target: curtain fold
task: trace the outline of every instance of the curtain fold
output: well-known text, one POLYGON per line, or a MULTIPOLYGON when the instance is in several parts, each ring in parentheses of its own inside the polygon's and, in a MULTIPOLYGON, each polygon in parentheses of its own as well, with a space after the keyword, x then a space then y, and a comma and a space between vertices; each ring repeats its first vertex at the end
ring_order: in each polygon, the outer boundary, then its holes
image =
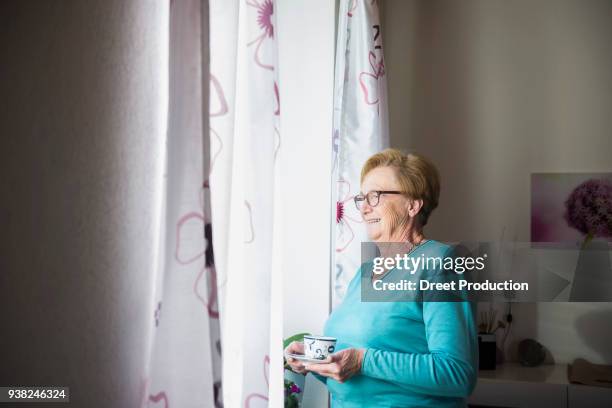
POLYGON ((210 109, 211 177, 213 237, 217 266, 223 340, 223 366, 224 404, 229 407, 253 407, 268 406, 272 389, 277 388, 270 381, 270 353, 277 351, 270 346, 277 344, 281 352, 281 338, 271 339, 272 321, 281 321, 281 310, 271 308, 272 288, 279 286, 272 281, 279 276, 278 240, 280 201, 277 163, 280 152, 280 136, 279 127, 280 107, 277 76, 278 67, 275 25, 274 2, 270 0, 244 0, 238 1, 210 0, 210 109))
POLYGON ((149 358, 142 383, 141 406, 154 407, 222 407, 220 313, 217 298, 217 281, 212 244, 212 232, 208 175, 210 169, 208 77, 208 2, 204 0, 183 0, 170 2, 168 110, 164 197, 157 260, 158 267, 154 286, 153 327, 148 344, 149 358))
POLYGON ((361 242, 368 240, 360 215, 353 203, 353 197, 360 192, 360 175, 361 167, 370 155, 388 146, 388 118, 386 80, 378 0, 340 0, 338 22, 334 92, 333 162, 332 181, 335 185, 332 196, 332 210, 335 214, 335 224, 332 228, 333 241, 336 247, 332 250, 332 308, 340 303, 344 296, 348 283, 361 263, 361 242))

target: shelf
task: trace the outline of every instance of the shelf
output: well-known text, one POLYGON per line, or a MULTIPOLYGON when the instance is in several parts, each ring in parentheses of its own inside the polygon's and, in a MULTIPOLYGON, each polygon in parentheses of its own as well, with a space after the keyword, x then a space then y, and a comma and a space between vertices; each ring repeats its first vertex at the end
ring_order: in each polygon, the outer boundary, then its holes
POLYGON ((612 388, 594 387, 576 384, 570 384, 567 377, 567 364, 543 365, 536 367, 525 367, 517 363, 506 363, 498 366, 496 370, 480 370, 476 388, 468 401, 470 405, 480 407, 526 408, 535 407, 560 408, 607 408, 611 406, 612 396, 612 388))
POLYGON ((534 367, 527 367, 523 366, 518 363, 506 363, 498 366, 495 370, 479 370, 478 380, 488 382, 522 382, 539 383, 569 385, 567 375, 567 364, 551 364, 534 367))

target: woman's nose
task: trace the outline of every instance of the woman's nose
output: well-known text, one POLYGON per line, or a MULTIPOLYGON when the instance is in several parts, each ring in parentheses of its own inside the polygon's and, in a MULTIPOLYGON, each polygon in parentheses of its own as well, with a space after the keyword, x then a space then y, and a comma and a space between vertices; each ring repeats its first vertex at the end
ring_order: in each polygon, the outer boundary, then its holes
POLYGON ((361 209, 360 211, 362 215, 363 216, 372 212, 372 207, 366 202, 368 201, 364 201, 361 207, 361 209))

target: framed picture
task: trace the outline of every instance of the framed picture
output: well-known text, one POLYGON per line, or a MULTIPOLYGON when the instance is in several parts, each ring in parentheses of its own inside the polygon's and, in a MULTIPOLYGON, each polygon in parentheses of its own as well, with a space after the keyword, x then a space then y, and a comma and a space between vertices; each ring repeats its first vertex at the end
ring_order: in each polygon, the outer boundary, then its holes
POLYGON ((531 243, 563 243, 580 246, 594 238, 612 241, 612 173, 531 173, 531 243))

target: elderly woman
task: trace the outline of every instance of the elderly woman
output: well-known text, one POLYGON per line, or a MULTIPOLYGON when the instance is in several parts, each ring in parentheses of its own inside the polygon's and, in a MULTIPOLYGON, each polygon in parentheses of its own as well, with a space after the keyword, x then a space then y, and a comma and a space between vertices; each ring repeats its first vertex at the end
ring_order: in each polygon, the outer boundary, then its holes
MULTIPOLYGON (((332 407, 464 407, 468 396, 474 388, 477 375, 477 341, 474 305, 467 302, 436 301, 370 302, 362 301, 361 285, 387 280, 400 271, 391 269, 381 274, 368 273, 367 281, 363 278, 364 264, 349 284, 344 300, 330 315, 325 325, 324 335, 338 338, 335 352, 320 364, 305 363, 289 357, 288 362, 294 371, 303 374, 311 372, 327 386, 332 398, 332 407)), ((355 202, 362 215, 370 239, 376 243, 383 254, 389 250, 385 243, 404 243, 409 257, 447 257, 452 252, 449 246, 426 237, 423 230, 433 210, 437 207, 440 187, 438 172, 434 165, 422 156, 411 154, 405 155, 394 149, 387 149, 368 158, 361 172, 361 193, 355 196, 355 202)), ((286 353, 303 353, 303 343, 294 342, 287 347, 286 353)), ((433 271, 418 270, 413 276, 425 277, 433 271)))

